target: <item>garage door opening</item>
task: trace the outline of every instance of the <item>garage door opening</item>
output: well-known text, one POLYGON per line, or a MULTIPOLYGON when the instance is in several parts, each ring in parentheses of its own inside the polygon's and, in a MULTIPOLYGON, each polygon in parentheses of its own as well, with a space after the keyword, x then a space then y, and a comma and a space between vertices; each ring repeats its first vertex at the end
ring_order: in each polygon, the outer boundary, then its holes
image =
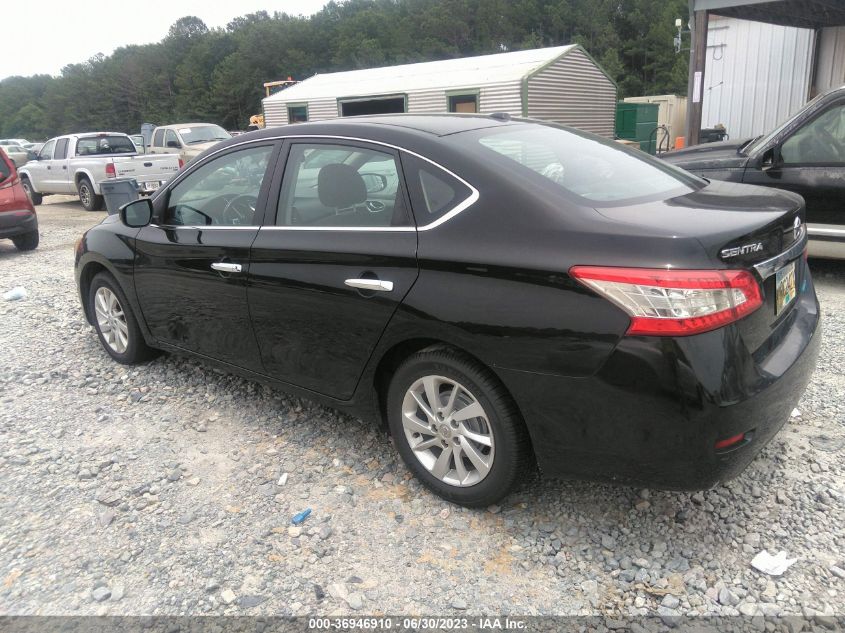
POLYGON ((368 99, 359 99, 340 102, 340 113, 342 117, 356 116, 378 114, 405 113, 406 109, 406 101, 404 96, 397 96, 395 97, 384 97, 368 99))

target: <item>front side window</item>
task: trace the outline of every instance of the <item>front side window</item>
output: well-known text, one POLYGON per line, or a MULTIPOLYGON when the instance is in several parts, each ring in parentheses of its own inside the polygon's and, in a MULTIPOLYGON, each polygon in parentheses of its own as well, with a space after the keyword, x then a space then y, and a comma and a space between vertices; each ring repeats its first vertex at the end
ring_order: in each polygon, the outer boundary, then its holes
POLYGON ((257 224, 256 212, 258 199, 266 174, 272 147, 268 145, 235 151, 207 162, 190 174, 171 190, 164 224, 182 226, 251 226, 257 224))
POLYGON ((394 154, 368 148, 342 145, 297 143, 292 145, 286 165, 276 222, 279 226, 302 227, 378 227, 407 226, 409 222, 401 187, 398 163, 394 154))
POLYGON ((56 144, 56 140, 54 139, 46 143, 42 148, 39 153, 39 158, 42 160, 51 160, 53 156, 53 152, 56 144))
POLYGON ((66 158, 68 142, 68 138, 64 138, 57 141, 55 153, 53 158, 58 160, 66 158))
POLYGON ((80 138, 77 142, 76 151, 76 155, 81 156, 102 155, 126 153, 135 153, 136 149, 129 136, 101 135, 103 136, 88 137, 80 138))
POLYGON ((176 134, 173 130, 167 130, 165 136, 165 146, 169 148, 180 148, 181 145, 176 134))
POLYGON ((483 130, 473 133, 485 157, 509 170, 518 169, 528 175, 532 173, 544 177, 540 182, 553 183, 560 191, 587 206, 617 206, 650 199, 663 199, 689 193, 707 185, 705 181, 637 150, 628 149, 619 144, 585 132, 548 125, 505 128, 502 132, 483 130))
POLYGON ((813 163, 834 164, 845 162, 845 103, 829 109, 799 129, 784 142, 781 148, 781 157, 784 164, 809 164, 813 163))

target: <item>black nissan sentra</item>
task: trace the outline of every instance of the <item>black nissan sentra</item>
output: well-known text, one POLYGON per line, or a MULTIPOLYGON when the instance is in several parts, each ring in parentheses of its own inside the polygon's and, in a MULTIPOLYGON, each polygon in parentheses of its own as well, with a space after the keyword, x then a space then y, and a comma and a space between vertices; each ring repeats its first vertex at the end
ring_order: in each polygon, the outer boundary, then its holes
POLYGON ((133 202, 86 233, 76 251, 76 276, 85 314, 109 354, 120 363, 138 363, 162 350, 193 354, 249 377, 385 423, 409 469, 426 485, 447 500, 470 506, 491 504, 507 494, 535 462, 544 473, 605 479, 673 489, 702 489, 736 476, 785 423, 812 374, 819 343, 819 308, 807 262, 803 203, 799 195, 740 184, 708 182, 641 153, 577 130, 507 117, 391 115, 292 125, 236 137, 207 151, 151 198, 133 202))

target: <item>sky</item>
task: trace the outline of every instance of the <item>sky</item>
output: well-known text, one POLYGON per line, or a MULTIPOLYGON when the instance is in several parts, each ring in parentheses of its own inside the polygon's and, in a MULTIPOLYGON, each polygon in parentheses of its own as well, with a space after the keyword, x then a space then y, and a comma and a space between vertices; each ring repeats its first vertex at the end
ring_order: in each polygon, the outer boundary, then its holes
POLYGON ((13 75, 58 74, 63 66, 85 61, 98 53, 108 55, 117 48, 131 44, 146 44, 160 41, 174 22, 181 17, 193 15, 203 20, 209 28, 224 27, 232 18, 261 10, 285 12, 294 15, 310 15, 320 10, 328 0, 237 0, 233 2, 210 0, 76 0, 72 3, 62 0, 20 1, 4 3, 1 12, 3 26, 3 54, 0 58, 0 79, 13 75))

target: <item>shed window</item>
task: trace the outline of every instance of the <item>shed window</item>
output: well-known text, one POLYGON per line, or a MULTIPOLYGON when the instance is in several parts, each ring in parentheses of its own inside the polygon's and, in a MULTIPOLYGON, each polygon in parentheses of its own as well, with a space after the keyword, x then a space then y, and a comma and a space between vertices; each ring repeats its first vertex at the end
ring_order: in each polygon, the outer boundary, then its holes
POLYGON ((369 99, 359 99, 347 101, 340 101, 340 113, 342 117, 381 114, 404 113, 406 110, 406 102, 404 96, 393 96, 391 97, 380 97, 369 99))
POLYGON ((465 94, 463 95, 449 95, 448 100, 449 112, 454 113, 478 113, 478 96, 475 94, 465 94))
POLYGON ((305 122, 308 120, 307 105, 290 105, 287 107, 288 117, 288 122, 291 123, 305 122))

